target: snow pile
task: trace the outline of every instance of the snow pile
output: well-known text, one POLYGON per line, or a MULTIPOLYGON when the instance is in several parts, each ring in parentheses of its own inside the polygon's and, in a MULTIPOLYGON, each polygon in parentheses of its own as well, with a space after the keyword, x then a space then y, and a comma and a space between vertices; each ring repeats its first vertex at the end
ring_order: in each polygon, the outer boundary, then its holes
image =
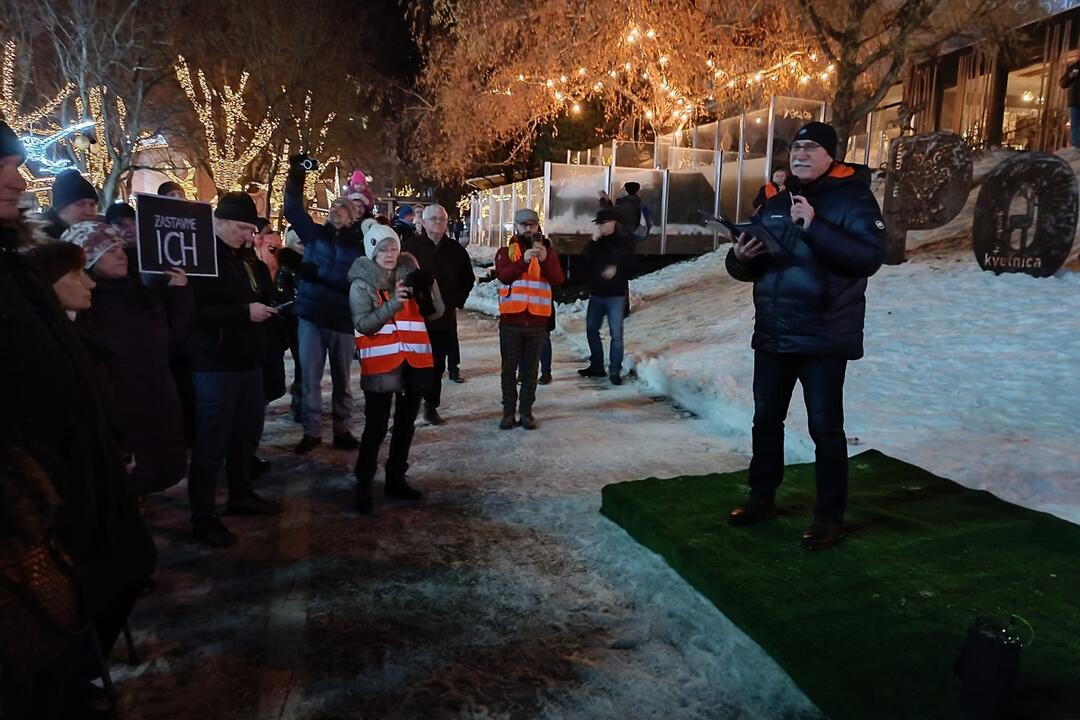
MULTIPOLYGON (((845 396, 846 426, 852 453, 873 447, 974 488, 986 489, 1006 500, 1080 522, 1080 444, 1076 440, 1080 419, 1080 275, 1063 271, 1051 279, 982 272, 968 253, 941 257, 920 256, 901 266, 885 266, 869 283, 865 358, 849 365, 845 396)), ((625 373, 633 369, 649 394, 663 394, 705 419, 729 451, 749 453, 752 412, 753 353, 749 346, 753 325, 751 285, 735 282, 723 269, 724 249, 631 282, 636 308, 627 321, 625 373)), ((788 423, 787 460, 791 463, 814 460, 803 404, 797 388, 788 423)), ((588 357, 581 303, 559 309, 560 328, 569 347, 583 359, 588 357)), ((470 307, 497 313, 478 298, 470 307)))

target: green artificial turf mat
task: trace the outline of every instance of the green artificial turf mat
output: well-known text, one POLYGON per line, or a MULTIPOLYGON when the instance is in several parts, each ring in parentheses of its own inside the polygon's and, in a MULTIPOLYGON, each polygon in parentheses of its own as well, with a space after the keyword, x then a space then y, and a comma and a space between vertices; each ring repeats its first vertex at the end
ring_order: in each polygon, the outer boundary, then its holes
MULTIPOLYGON (((975 616, 1021 616, 1034 628, 1034 642, 1021 651, 1020 718, 1080 718, 1080 526, 1007 503, 985 492, 971 490, 874 450, 851 458, 848 521, 853 531, 837 548, 809 553, 798 546, 799 534, 810 523, 814 497, 813 464, 789 466, 778 498, 779 516, 745 529, 726 525, 727 512, 746 498, 746 472, 625 482, 604 487, 601 512, 663 558, 776 660, 799 686, 833 720, 962 718, 954 662, 975 616)), ((1032 632, 1018 628, 1025 641, 1032 632)))

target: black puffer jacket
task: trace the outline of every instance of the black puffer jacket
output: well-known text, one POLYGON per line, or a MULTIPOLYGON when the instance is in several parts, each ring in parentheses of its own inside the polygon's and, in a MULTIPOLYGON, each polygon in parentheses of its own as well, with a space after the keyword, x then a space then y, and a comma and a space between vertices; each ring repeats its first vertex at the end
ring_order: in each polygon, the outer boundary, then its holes
POLYGON ((878 270, 884 258, 885 227, 878 204, 869 187, 869 170, 864 166, 851 166, 837 163, 828 174, 804 186, 793 178, 787 190, 765 202, 757 218, 786 249, 778 255, 761 255, 748 263, 741 263, 730 249, 726 259, 727 270, 737 280, 754 282, 755 324, 752 348, 769 352, 835 356, 848 359, 862 358, 866 279, 878 270), (816 213, 807 231, 790 221, 791 193, 804 195, 816 213))

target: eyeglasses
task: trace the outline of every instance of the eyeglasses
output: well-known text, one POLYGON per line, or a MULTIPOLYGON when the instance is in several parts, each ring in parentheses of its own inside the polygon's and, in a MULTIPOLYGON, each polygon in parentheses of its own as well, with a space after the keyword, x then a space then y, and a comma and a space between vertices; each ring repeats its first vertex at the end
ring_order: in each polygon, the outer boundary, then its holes
POLYGON ((817 151, 823 149, 821 145, 813 142, 798 142, 791 145, 791 152, 801 152, 812 153, 817 151))

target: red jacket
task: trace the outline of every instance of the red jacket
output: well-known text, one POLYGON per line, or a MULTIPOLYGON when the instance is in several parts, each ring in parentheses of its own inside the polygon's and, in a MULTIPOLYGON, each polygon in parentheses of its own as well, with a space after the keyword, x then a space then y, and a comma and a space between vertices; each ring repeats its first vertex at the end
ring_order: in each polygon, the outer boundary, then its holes
MULTIPOLYGON (((511 263, 508 247, 502 247, 496 254, 495 260, 496 278, 504 284, 508 285, 519 279, 527 271, 529 263, 523 259, 511 263)), ((541 265, 541 272, 545 280, 554 288, 559 286, 564 282, 565 276, 558 257, 547 238, 543 241, 548 250, 547 258, 541 265)), ((524 312, 512 314, 504 314, 500 316, 500 324, 524 326, 548 326, 549 317, 540 317, 524 312)), ((524 243, 516 234, 510 241, 518 244, 523 253, 531 246, 524 243)))

